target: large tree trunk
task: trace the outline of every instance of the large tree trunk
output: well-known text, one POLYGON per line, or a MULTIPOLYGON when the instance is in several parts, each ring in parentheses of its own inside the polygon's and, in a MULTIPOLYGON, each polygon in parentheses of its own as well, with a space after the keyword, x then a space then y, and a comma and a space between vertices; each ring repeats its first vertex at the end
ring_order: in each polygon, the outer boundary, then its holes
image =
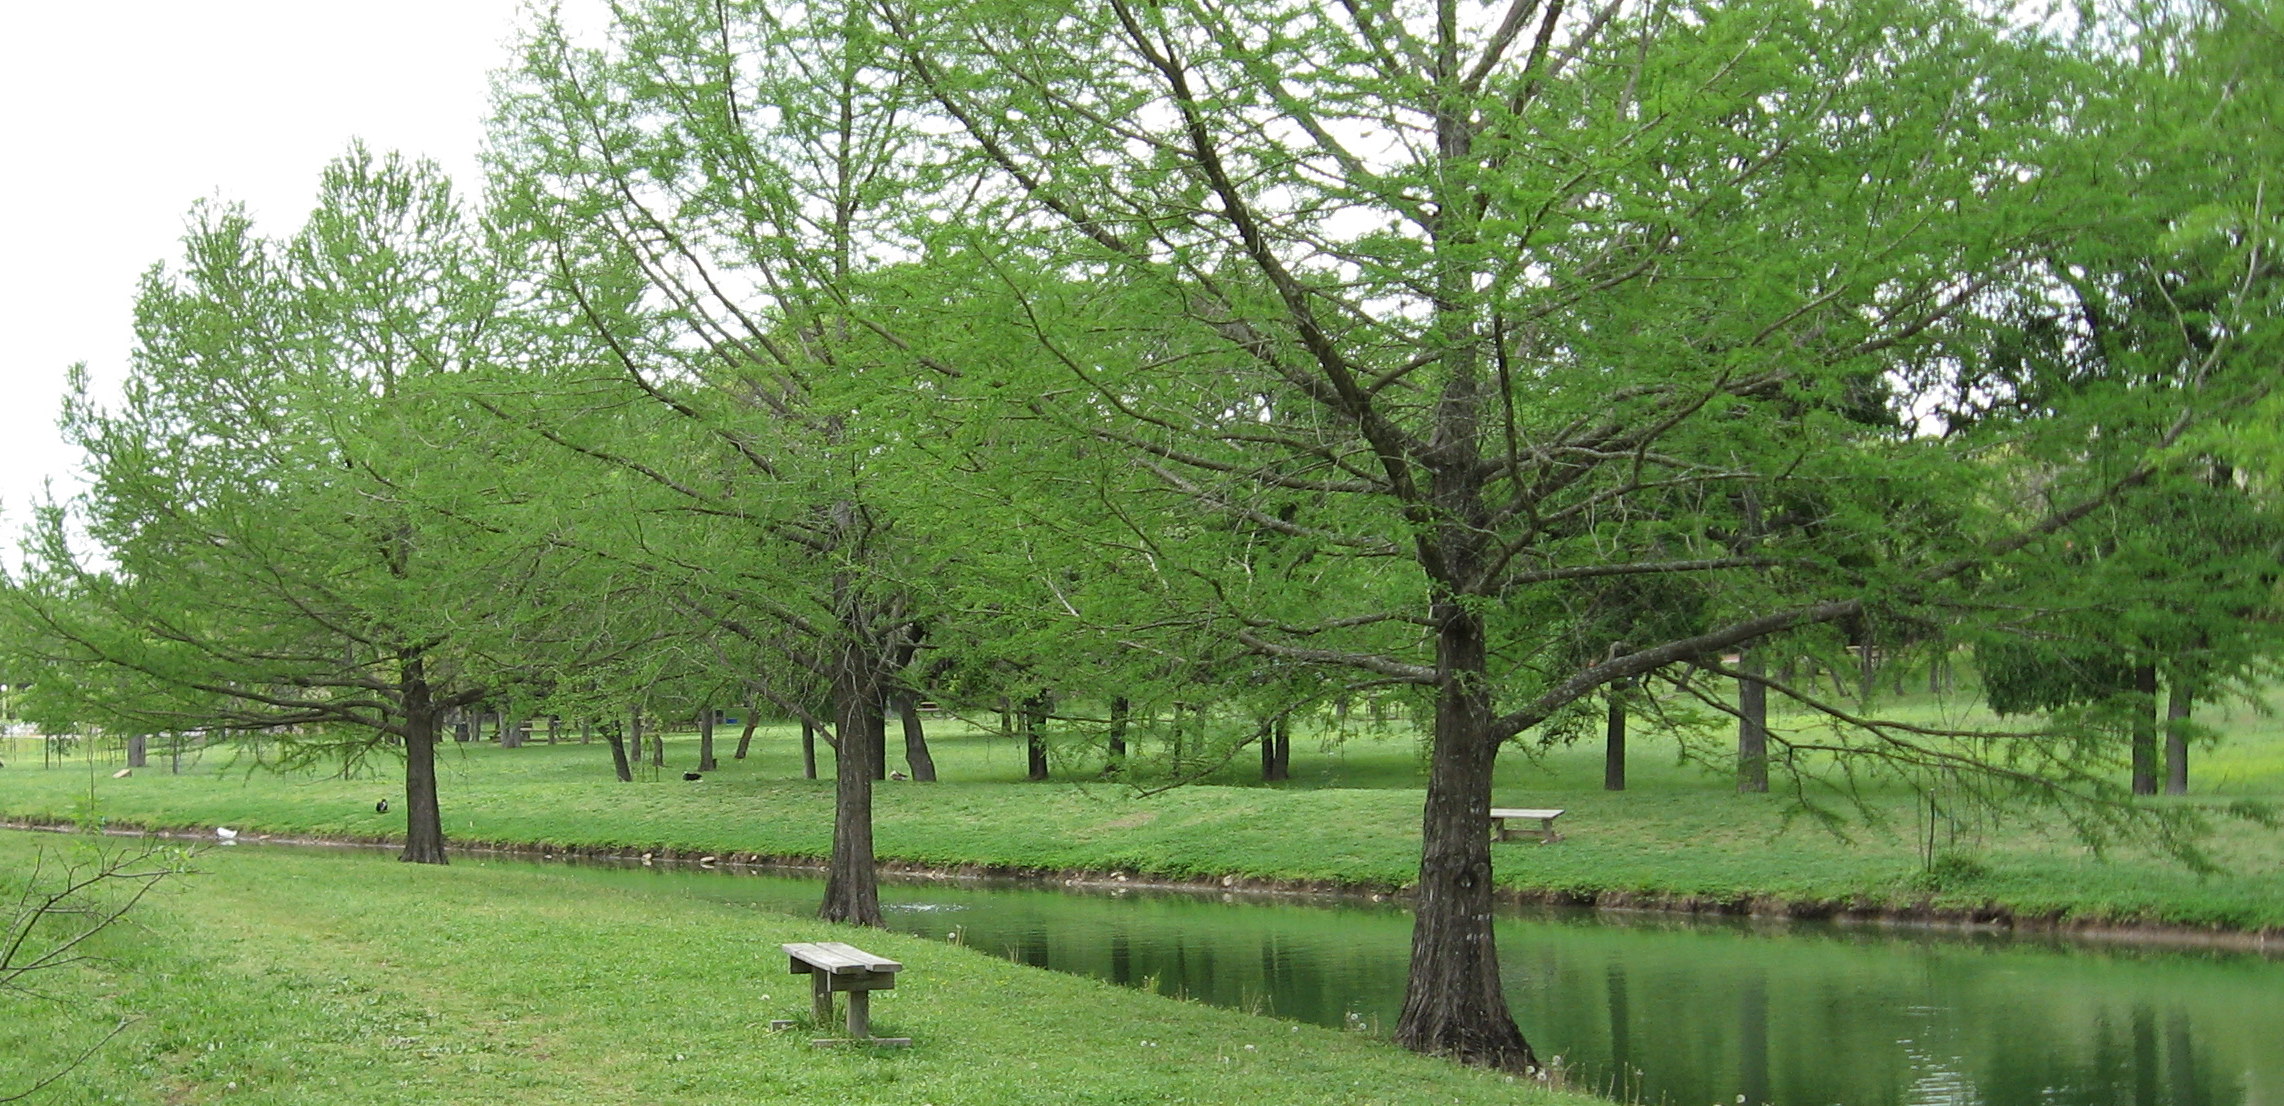
POLYGON ((626 739, 619 724, 613 720, 603 723, 603 732, 612 754, 617 779, 622 782, 631 782, 633 777, 626 739))
POLYGON ((1262 728, 1260 735, 1262 778, 1264 782, 1279 782, 1289 779, 1289 721, 1287 716, 1281 716, 1262 728))
POLYGON ((742 731, 734 755, 734 759, 742 760, 747 758, 752 740, 758 725, 759 715, 754 705, 748 704, 745 708, 745 717, 742 731))
POLYGON ((814 723, 805 718, 801 723, 801 749, 805 779, 814 780, 818 778, 818 770, 816 750, 816 733, 814 723))
POLYGON ((885 781, 889 774, 886 741, 886 726, 890 705, 884 693, 880 705, 880 709, 873 717, 867 738, 870 745, 869 758, 875 781, 885 781))
POLYGON ((1617 685, 1606 689, 1605 766, 1604 789, 1610 791, 1624 791, 1626 787, 1627 751, 1627 710, 1623 695, 1617 685))
POLYGON ((2177 676, 2169 688, 2166 716, 2165 756, 2166 770, 2165 793, 2171 795, 2184 795, 2188 793, 2189 773, 2189 757, 2187 724, 2193 710, 2194 690, 2177 676))
POLYGON ((701 709, 698 720, 700 745, 700 755, 697 770, 701 772, 715 771, 717 767, 714 749, 715 710, 709 705, 701 709))
POLYGON ((1535 1070, 1536 1058, 1511 1016, 1502 989, 1493 932, 1492 870, 1488 812, 1497 743, 1488 734, 1492 715, 1482 618, 1455 602, 1439 601, 1435 610, 1439 679, 1430 773, 1423 817, 1423 850, 1414 910, 1415 922, 1406 995, 1394 1036, 1399 1045, 1416 1051, 1448 1055, 1467 1063, 1509 1070, 1535 1070))
POLYGON ((2155 795, 2158 789, 2157 674, 2154 664, 2142 662, 2133 668, 2134 691, 2138 694, 2131 728, 2131 790, 2134 795, 2155 795))
POLYGON ((1126 740, 1131 710, 1130 700, 1122 695, 1112 698, 1109 709, 1108 738, 1108 751, 1105 768, 1105 775, 1114 775, 1123 771, 1128 750, 1126 740))
MULTIPOLYGON (((1764 793, 1768 791, 1767 722, 1766 684, 1750 678, 1738 680, 1738 729, 1737 790, 1742 793, 1764 793)), ((1759 676, 1762 671, 1761 659, 1753 647, 1748 646, 1740 652, 1739 669, 1748 676, 1759 676)))
POLYGON ((440 713, 434 706, 422 659, 416 655, 404 660, 400 667, 400 700, 404 718, 406 763, 405 779, 406 843, 400 861, 441 865, 447 863, 436 787, 435 750, 440 713))
POLYGON ((878 748, 872 736, 883 731, 886 679, 860 642, 850 641, 840 646, 833 676, 836 740, 836 778, 833 842, 820 918, 830 921, 869 926, 881 926, 873 839, 872 798, 878 748))
MULTIPOLYGON (((1512 1018, 1502 988, 1492 922, 1493 875, 1488 814, 1498 739, 1492 734, 1493 701, 1484 618, 1475 591, 1488 567, 1490 520, 1485 504, 1481 417, 1486 397, 1478 301, 1477 212, 1461 192, 1432 188, 1433 347, 1444 372, 1425 452, 1415 458, 1428 477, 1427 503, 1435 524, 1415 537, 1415 552, 1433 587, 1428 613, 1435 640, 1436 699, 1431 766, 1423 814, 1423 840, 1406 995, 1394 1037, 1405 1048, 1508 1071, 1536 1071, 1536 1057, 1512 1018)), ((1460 102, 1453 87, 1435 117, 1438 162, 1458 182, 1481 164, 1471 146, 1478 122, 1446 107, 1460 102)), ((1461 79, 1457 0, 1438 0, 1434 50, 1439 82, 1461 79)), ((1411 464, 1382 452, 1389 464, 1411 464)))
MULTIPOLYGON (((879 710, 870 716, 869 725, 861 732, 862 742, 868 746, 864 760, 876 782, 886 780, 888 776, 885 730, 887 717, 890 707, 887 692, 883 690, 879 710)), ((836 749, 848 743, 850 731, 838 728, 836 749)))
POLYGON ((1019 722, 1025 741, 1027 761, 1027 780, 1035 782, 1048 780, 1049 766, 1042 731, 1048 708, 1046 696, 1042 694, 1029 697, 1022 702, 1019 722))
POLYGON ((907 693, 897 697, 896 704, 901 723, 907 762, 913 780, 919 782, 933 782, 937 780, 936 768, 927 745, 923 724, 917 705, 917 697, 907 693))
POLYGON ((147 755, 148 735, 138 733, 128 734, 125 740, 126 765, 130 768, 142 768, 147 766, 147 755))

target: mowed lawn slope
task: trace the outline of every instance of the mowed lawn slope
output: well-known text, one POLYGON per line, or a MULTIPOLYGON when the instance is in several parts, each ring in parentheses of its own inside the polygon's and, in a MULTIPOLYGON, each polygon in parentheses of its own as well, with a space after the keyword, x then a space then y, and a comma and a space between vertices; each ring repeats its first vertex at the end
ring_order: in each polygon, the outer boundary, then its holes
MULTIPOLYGON (((1499 882, 1520 892, 1619 901, 1903 910, 1996 911, 2039 921, 2157 923, 2237 930, 2284 928, 2284 831, 2218 813, 2229 803, 2284 800, 2284 731, 2272 712, 2241 706, 2206 711, 2221 740, 2197 752, 2194 794, 2152 803, 2196 805, 2216 812, 2207 850, 2222 871, 2200 875, 2175 858, 2127 847, 2092 850, 2046 811, 1975 811, 1946 800, 1933 818, 1906 781, 1870 777, 1846 795, 1820 784, 1754 796, 1736 795, 1719 759, 1720 734, 1685 745, 1670 734, 1635 734, 1630 791, 1603 792, 1598 742, 1502 757, 1498 803, 1567 808, 1560 845, 1503 844, 1495 852, 1499 882), (1807 798, 1846 818, 1838 832, 1800 813, 1807 798)), ((938 721, 931 735, 944 783, 882 782, 876 803, 878 850, 884 860, 925 866, 1107 872, 1188 880, 1255 879, 1336 883, 1391 891, 1411 881, 1417 862, 1421 763, 1416 738, 1401 731, 1296 738, 1293 782, 1270 788, 1248 783, 1250 749, 1201 782, 1150 795, 1101 778, 1099 761, 1073 755, 1048 783, 1024 783, 1022 745, 988 730, 938 721)), ((615 781, 603 743, 534 744, 512 750, 478 742, 448 744, 441 758, 441 800, 449 840, 554 848, 822 858, 830 847, 831 782, 802 780, 797 736, 787 727, 763 727, 747 760, 730 759, 735 729, 722 734, 720 769, 693 783, 680 778, 697 761, 694 735, 670 736, 667 769, 645 768, 633 784, 615 781)), ((154 743, 149 767, 117 780, 118 750, 84 742, 50 766, 29 738, 0 743, 0 817, 48 823, 113 824, 205 832, 220 824, 259 834, 384 839, 402 835, 401 801, 385 814, 373 807, 402 788, 393 764, 377 759, 352 776, 251 771, 224 746, 197 752, 176 776, 163 744, 154 743)), ((1906 704, 1932 717, 1942 706, 1906 704)))
MULTIPOLYGON (((125 1023, 119 1034, 38 1099, 49 1106, 86 1103, 402 1104, 407 1103, 917 1103, 995 1105, 1015 1103, 1525 1103, 1563 1101, 1527 1083, 1407 1053, 1374 1038, 1220 1010, 1018 965, 952 945, 732 906, 604 888, 523 868, 409 866, 367 854, 328 856, 217 848, 193 859, 196 872, 170 880, 94 944, 103 959, 40 977, 41 998, 9 995, 0 1027, 0 1096, 20 1091, 125 1023), (897 988, 874 999, 875 1032, 914 1037, 911 1050, 813 1049, 814 1026, 770 1032, 770 1019, 808 1017, 806 980, 787 974, 780 942, 845 938, 908 964, 897 988)), ((52 861, 83 857, 99 838, 0 831, 0 885, 21 880, 43 849, 52 861)))

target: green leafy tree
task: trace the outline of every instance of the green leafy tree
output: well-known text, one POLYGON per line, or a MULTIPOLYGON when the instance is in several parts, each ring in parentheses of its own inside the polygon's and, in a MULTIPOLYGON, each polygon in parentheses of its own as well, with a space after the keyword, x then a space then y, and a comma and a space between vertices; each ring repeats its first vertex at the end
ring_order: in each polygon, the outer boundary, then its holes
POLYGON ((658 581, 676 610, 785 661, 758 664, 747 685, 808 724, 821 723, 836 753, 834 843, 821 915, 839 921, 880 924, 871 827, 871 786, 882 765, 886 709, 915 653, 930 606, 914 584, 927 535, 903 523, 904 509, 930 495, 906 445, 921 429, 913 409, 957 369, 915 357, 890 319, 909 300, 931 296, 929 272, 904 262, 919 250, 919 138, 912 132, 908 92, 877 79, 880 44, 863 35, 860 5, 821 4, 787 12, 763 4, 626 4, 603 45, 583 48, 553 22, 534 29, 521 71, 503 90, 498 142, 507 215, 530 258, 536 326, 552 330, 555 353, 534 391, 487 401, 502 418, 608 475, 614 491, 562 514, 550 540, 658 581))
MULTIPOLYGON (((2198 411, 2208 382, 2128 393, 2102 419, 2143 449, 2026 520, 1991 526, 1993 469, 1971 461, 1991 440, 1913 435, 1903 419, 2001 325, 1993 307, 2052 284, 2047 251, 2083 226, 2113 216, 2093 167, 2115 160, 2091 120, 2115 83, 2092 51, 1949 4, 1501 4, 1006 5, 909 1, 876 4, 906 80, 927 91, 980 203, 958 245, 1012 297, 1027 347, 968 369, 1034 401, 1030 411, 1157 478, 1123 507, 1133 538, 1197 621, 1261 656, 1359 671, 1417 688, 1435 704, 1411 980, 1396 1036, 1406 1046, 1505 1068, 1535 1063, 1500 994, 1485 825, 1491 767, 1502 745, 1604 686, 1686 661, 1725 674, 1719 653, 1783 631, 1956 604, 1982 566, 2046 552, 2046 540, 2156 469, 2148 449, 2179 441, 2132 404, 2198 411), (1582 580, 1688 579, 1704 594, 1702 623, 1638 637, 1580 667, 1567 643, 1566 595, 1582 580), (1389 569, 1352 592, 1327 568, 1316 600, 1269 573, 1242 579, 1204 512, 1306 538, 1321 557, 1389 569), (1816 493, 1818 514, 1736 545, 1730 493, 1816 493), (1918 526, 1894 509, 1915 499, 1952 524, 1918 526), (1876 560, 1838 552, 1881 544, 1876 560)), ((1954 758, 1944 742, 1859 718, 1869 738, 1833 751, 1910 763, 1954 758)), ((931 334, 974 323, 965 300, 931 334)))
POLYGON ((78 380, 64 428, 85 452, 91 486, 76 502, 43 511, 11 602, 11 645, 40 667, 42 683, 133 729, 280 732, 286 762, 400 747, 406 761, 406 861, 444 863, 433 751, 445 712, 487 699, 513 676, 496 647, 522 620, 513 597, 528 590, 541 569, 533 557, 430 505, 488 495, 473 452, 448 447, 484 430, 440 385, 491 356, 503 289, 490 275, 483 243, 434 166, 352 150, 325 170, 317 206, 300 234, 283 241, 262 238, 236 209, 202 206, 192 213, 180 268, 152 270, 137 297, 137 344, 119 405, 99 408, 78 380))

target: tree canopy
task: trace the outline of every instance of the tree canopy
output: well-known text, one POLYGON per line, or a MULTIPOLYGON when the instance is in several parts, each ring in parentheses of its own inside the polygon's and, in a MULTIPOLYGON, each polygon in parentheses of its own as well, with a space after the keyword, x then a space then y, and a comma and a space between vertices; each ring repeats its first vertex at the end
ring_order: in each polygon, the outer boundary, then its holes
MULTIPOLYGON (((891 703, 924 692, 1002 699, 1034 717, 1053 691, 1093 696, 1106 741, 1146 708, 1211 697, 1237 706, 1236 742, 1267 742, 1300 705, 1390 689, 1419 705, 1430 742, 1411 983, 1396 1037, 1410 1047, 1513 1070, 1537 1064, 1500 991, 1486 825, 1495 758, 1599 694, 1655 673, 1718 706, 1702 675, 1763 687, 1837 723, 1813 737, 1775 737, 1781 764, 1973 774, 1989 795, 2065 802, 2091 833, 2183 816, 2132 804, 2109 778, 2114 742, 1906 725, 1735 658, 1761 644, 2030 656, 2002 705, 2058 706, 2057 642, 2112 685, 2109 650, 2165 655, 2183 681, 2250 674, 2273 655, 2273 483, 2227 477, 2273 446, 2274 281, 2260 67, 2273 21, 2246 8, 2179 25, 2102 11, 2026 23, 1962 2, 1567 3, 840 0, 800 5, 638 1, 592 42, 539 18, 499 88, 489 211, 467 216, 430 169, 354 151, 329 171, 307 227, 272 242, 225 208, 195 214, 182 268, 145 281, 136 369, 119 409, 69 412, 96 478, 88 496, 47 513, 11 610, 18 647, 111 717, 260 730, 336 723, 398 738, 419 766, 443 708, 497 697, 584 704, 754 696, 824 730, 839 756, 828 918, 877 924, 869 805, 891 703)), ((442 859, 432 825, 410 858, 442 859)))

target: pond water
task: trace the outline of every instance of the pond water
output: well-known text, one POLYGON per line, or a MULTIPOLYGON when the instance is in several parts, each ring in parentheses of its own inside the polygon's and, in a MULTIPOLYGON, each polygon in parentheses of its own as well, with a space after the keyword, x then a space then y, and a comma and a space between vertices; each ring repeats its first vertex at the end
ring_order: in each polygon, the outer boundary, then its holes
MULTIPOLYGON (((1513 1013, 1543 1060, 1560 1056, 1573 1086, 1645 1103, 1895 1106, 2284 1106, 2284 960, 2221 950, 2085 944, 1990 934, 1541 910, 1503 917, 1497 938, 1513 1013)), ((1400 1010, 1410 923, 1400 904, 1151 891, 1101 892, 935 880, 884 884, 883 906, 893 929, 957 942, 1026 963, 1278 1017, 1384 1033, 1400 1010)), ((822 881, 805 877, 685 868, 553 864, 568 877, 805 914, 816 909, 822 881)), ((458 864, 524 865, 536 862, 462 856, 458 864)))

